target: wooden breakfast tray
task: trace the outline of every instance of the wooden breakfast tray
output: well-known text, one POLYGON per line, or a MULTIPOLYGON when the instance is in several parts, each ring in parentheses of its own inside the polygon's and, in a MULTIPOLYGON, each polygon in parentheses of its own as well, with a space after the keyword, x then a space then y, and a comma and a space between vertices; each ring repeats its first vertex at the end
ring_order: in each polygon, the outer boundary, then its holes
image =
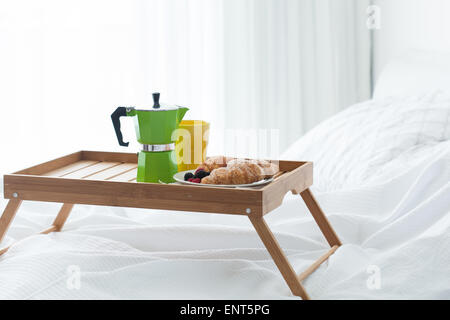
MULTIPOLYGON (((311 162, 279 161, 280 173, 271 183, 257 188, 231 188, 168 184, 136 183, 137 153, 122 153, 87 151, 80 151, 75 153, 10 174, 4 175, 4 199, 10 199, 0 219, 0 243, 5 235, 20 205, 23 200, 58 202, 63 204, 52 226, 42 231, 43 234, 60 231, 75 204, 83 204, 188 211, 242 215, 247 215, 288 285, 293 294, 305 299, 309 298, 301 282, 333 254, 341 243, 323 212, 309 189, 313 181, 313 166, 311 162), (300 275, 296 274, 264 219, 263 216, 281 205, 285 194, 290 191, 295 194, 300 194, 329 244, 331 249, 300 275)), ((0 255, 7 251, 9 247, 0 249, 0 255)))

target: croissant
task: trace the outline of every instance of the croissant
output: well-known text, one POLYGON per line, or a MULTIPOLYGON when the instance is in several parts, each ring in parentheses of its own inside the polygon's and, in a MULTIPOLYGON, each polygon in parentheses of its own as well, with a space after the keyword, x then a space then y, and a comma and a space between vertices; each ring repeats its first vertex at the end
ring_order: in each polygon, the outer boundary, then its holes
POLYGON ((222 156, 212 156, 214 157, 210 157, 197 168, 197 169, 202 168, 204 171, 211 172, 215 169, 223 167, 226 167, 228 162, 233 159, 233 158, 222 156))
POLYGON ((227 161, 227 167, 220 167, 212 170, 209 176, 204 177, 200 182, 204 184, 248 184, 259 181, 266 177, 266 176, 271 174, 269 170, 275 170, 271 163, 264 161, 252 160, 235 159, 227 161))
POLYGON ((228 161, 228 166, 232 166, 236 163, 245 163, 243 164, 250 163, 255 164, 259 166, 261 168, 263 177, 269 177, 275 175, 279 170, 279 166, 276 164, 265 160, 251 159, 236 159, 228 161))
POLYGON ((262 169, 258 165, 251 163, 235 163, 226 167, 221 167, 213 170, 209 176, 204 177, 201 181, 201 183, 206 184, 243 184, 252 183, 258 181, 262 179, 263 175, 262 169))
POLYGON ((259 164, 262 168, 265 176, 272 176, 276 174, 280 171, 279 165, 278 164, 263 160, 258 162, 258 166, 259 164))

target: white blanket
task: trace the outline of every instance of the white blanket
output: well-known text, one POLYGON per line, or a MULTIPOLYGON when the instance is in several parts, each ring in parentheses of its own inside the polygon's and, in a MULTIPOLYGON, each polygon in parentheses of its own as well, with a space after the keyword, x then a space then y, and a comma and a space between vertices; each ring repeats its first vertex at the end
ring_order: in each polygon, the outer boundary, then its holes
MULTIPOLYGON (((76 206, 62 233, 29 236, 50 225, 60 205, 24 202, 3 245, 22 239, 0 258, 0 298, 15 299, 238 299, 300 299, 293 296, 245 216, 236 216, 100 207, 76 206)), ((384 167, 380 172, 384 179, 370 179, 370 183, 360 183, 330 190, 316 189, 317 198, 344 244, 335 254, 304 282, 305 288, 313 299, 450 299, 450 141, 436 141, 431 154, 429 143, 422 153, 413 145, 415 159, 406 166, 399 162, 384 167)), ((289 194, 281 207, 265 217, 296 270, 299 274, 327 250, 327 244, 299 197, 289 194)), ((319 161, 317 175, 321 185, 325 184, 319 161)))

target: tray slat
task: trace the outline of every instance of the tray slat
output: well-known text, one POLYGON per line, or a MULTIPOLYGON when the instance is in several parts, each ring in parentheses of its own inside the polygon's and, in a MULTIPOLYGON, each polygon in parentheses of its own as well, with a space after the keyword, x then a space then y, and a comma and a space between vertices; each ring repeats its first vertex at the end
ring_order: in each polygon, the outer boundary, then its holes
POLYGON ((135 168, 134 168, 123 173, 119 175, 117 175, 107 180, 110 181, 129 182, 133 182, 136 181, 137 171, 137 167, 135 164, 135 168))
POLYGON ((45 176, 62 177, 71 173, 90 166, 95 165, 93 164, 99 163, 99 161, 91 160, 81 160, 54 170, 47 172, 41 175, 45 176))
POLYGON ((120 162, 100 162, 95 164, 94 164, 68 174, 64 175, 64 178, 78 178, 82 179, 103 171, 116 166, 120 165, 120 162))
MULTIPOLYGON (((137 164, 133 163, 122 163, 120 164, 112 167, 102 171, 86 177, 86 179, 95 180, 110 180, 116 177, 129 172, 130 171, 137 168, 137 164)), ((136 174, 136 170, 134 170, 134 177, 136 174)))

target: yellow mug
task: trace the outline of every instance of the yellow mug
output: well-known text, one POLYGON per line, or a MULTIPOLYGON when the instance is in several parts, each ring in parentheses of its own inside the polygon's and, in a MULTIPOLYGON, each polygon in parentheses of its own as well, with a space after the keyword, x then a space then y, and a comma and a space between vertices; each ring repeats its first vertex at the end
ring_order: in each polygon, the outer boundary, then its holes
POLYGON ((206 153, 209 137, 209 131, 210 125, 208 122, 200 120, 184 120, 180 122, 179 127, 176 132, 177 136, 176 140, 175 149, 177 159, 178 171, 183 171, 195 169, 206 160, 206 153))

